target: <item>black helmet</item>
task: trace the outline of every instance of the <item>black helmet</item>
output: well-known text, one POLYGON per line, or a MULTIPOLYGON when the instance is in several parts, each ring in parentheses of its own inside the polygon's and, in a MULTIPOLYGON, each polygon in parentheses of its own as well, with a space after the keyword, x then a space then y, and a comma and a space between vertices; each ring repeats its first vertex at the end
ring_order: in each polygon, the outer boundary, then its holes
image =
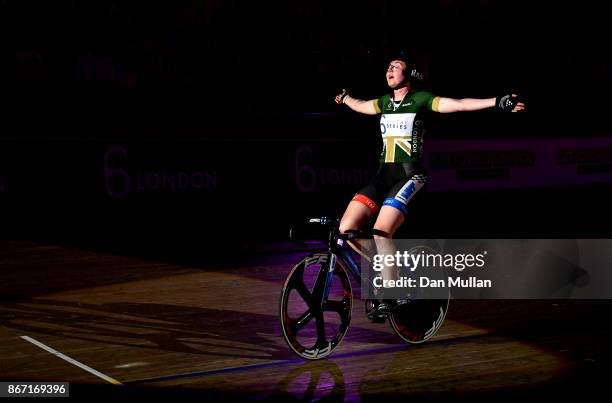
POLYGON ((415 58, 412 54, 405 50, 400 50, 391 54, 389 61, 390 60, 399 60, 404 62, 407 66, 405 72, 404 70, 404 75, 409 82, 414 85, 423 83, 425 80, 425 76, 423 72, 420 68, 415 58))

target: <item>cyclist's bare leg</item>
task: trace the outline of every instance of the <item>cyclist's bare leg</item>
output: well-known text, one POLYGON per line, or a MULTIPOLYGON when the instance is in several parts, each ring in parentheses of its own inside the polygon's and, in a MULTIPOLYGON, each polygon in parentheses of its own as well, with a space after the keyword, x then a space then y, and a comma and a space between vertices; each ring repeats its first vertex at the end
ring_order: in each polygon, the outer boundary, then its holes
MULTIPOLYGON (((393 241, 393 237, 395 233, 404 222, 404 216, 402 212, 393 207, 385 205, 381 208, 374 226, 374 238, 376 245, 377 253, 385 255, 394 255, 396 251, 395 245, 393 241)), ((398 278, 395 266, 388 266, 383 269, 382 274, 383 280, 394 280, 398 278)))
MULTIPOLYGON (((372 219, 373 214, 370 209, 360 202, 352 200, 349 204, 342 217, 339 227, 341 233, 360 230, 372 219)), ((359 240, 349 240, 348 243, 351 248, 369 261, 371 261, 371 253, 373 249, 373 241, 365 239, 361 239, 359 240)))

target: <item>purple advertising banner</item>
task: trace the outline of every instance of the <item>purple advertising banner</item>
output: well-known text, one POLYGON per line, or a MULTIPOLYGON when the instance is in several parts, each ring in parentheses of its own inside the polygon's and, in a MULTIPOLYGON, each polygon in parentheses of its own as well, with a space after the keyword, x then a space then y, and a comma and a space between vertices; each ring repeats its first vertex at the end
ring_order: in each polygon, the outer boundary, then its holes
POLYGON ((612 182, 612 138, 559 138, 552 139, 436 140, 428 140, 426 144, 425 163, 430 181, 428 185, 430 191, 476 190, 486 189, 598 183, 603 182, 612 182))

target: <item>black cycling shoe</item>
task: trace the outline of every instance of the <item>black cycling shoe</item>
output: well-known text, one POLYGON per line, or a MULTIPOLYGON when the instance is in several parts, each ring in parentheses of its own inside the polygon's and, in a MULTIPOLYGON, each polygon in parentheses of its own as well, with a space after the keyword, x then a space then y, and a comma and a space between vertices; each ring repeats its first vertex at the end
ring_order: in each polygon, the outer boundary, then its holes
POLYGON ((369 320, 374 323, 385 323, 386 319, 391 313, 394 305, 392 300, 372 300, 366 300, 366 314, 369 320))
POLYGON ((369 320, 374 323, 384 323, 389 316, 398 309, 402 309, 409 306, 414 302, 410 299, 386 299, 382 300, 366 300, 366 313, 369 320))

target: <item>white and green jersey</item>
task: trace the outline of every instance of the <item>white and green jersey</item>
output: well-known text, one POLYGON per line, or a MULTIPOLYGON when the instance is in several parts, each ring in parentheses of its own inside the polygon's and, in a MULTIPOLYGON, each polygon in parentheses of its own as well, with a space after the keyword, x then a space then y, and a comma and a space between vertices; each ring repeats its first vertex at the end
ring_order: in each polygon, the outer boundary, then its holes
POLYGON ((421 113, 424 109, 437 112, 440 98, 426 91, 411 91, 400 101, 394 101, 392 95, 386 95, 374 101, 376 112, 382 113, 380 124, 383 143, 383 150, 379 162, 391 163, 396 162, 418 162, 421 158, 422 145, 424 128, 421 113))

